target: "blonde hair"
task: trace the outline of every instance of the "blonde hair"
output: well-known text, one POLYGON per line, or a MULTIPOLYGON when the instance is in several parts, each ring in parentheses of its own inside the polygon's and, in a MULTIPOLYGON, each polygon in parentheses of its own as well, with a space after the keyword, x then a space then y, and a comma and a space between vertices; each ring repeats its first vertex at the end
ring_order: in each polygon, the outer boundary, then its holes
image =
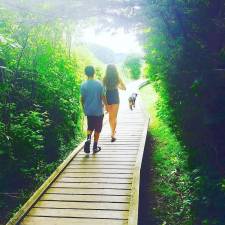
POLYGON ((116 89, 118 87, 119 83, 119 76, 116 66, 114 64, 111 64, 107 65, 105 76, 103 79, 103 83, 106 88, 106 89, 111 90, 116 89))

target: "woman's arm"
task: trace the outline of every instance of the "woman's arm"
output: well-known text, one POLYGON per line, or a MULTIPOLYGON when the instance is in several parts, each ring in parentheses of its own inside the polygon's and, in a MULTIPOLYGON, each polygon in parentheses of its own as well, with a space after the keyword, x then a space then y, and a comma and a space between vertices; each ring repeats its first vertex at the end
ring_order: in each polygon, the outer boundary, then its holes
POLYGON ((122 90, 126 90, 126 86, 125 85, 121 79, 119 79, 119 83, 118 88, 122 90))

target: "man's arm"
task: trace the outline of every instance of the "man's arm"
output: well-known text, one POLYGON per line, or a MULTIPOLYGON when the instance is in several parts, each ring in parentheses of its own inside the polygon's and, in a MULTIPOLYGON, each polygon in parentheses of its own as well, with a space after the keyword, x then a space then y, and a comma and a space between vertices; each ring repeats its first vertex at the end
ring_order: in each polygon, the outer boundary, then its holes
POLYGON ((101 90, 102 100, 103 102, 106 110, 108 113, 108 105, 106 97, 106 90, 102 85, 102 92, 101 90))
POLYGON ((81 106, 82 104, 82 108, 84 111, 84 99, 82 95, 80 98, 81 106))
POLYGON ((102 100, 104 104, 106 110, 108 113, 108 107, 107 100, 105 95, 103 95, 102 98, 102 100))

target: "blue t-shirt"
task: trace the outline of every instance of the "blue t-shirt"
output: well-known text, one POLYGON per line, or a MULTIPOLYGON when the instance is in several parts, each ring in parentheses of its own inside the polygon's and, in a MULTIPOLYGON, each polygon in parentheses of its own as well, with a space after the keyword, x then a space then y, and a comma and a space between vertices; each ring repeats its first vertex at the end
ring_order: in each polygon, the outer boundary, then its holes
POLYGON ((88 80, 84 82, 83 82, 81 86, 81 95, 83 99, 84 103, 84 112, 86 116, 102 116, 103 114, 103 107, 102 96, 104 96, 104 90, 103 86, 100 81, 96 80, 88 80))

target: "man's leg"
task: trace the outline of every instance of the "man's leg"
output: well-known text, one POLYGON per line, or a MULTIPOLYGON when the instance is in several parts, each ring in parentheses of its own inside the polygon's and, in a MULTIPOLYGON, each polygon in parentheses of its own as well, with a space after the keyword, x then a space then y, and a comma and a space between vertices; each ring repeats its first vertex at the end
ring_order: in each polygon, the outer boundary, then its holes
POLYGON ((91 140, 91 135, 92 137, 93 130, 87 130, 87 140, 91 140))
POLYGON ((94 142, 93 149, 97 149, 98 145, 98 142, 100 134, 99 132, 95 131, 94 134, 94 142))
POLYGON ((87 133, 87 141, 85 143, 84 148, 84 152, 86 153, 90 153, 90 152, 91 136, 93 132, 94 128, 93 123, 93 117, 88 116, 87 119, 87 126, 88 124, 87 133))
POLYGON ((95 126, 94 138, 93 153, 96 153, 100 151, 101 149, 102 148, 98 146, 98 142, 102 128, 103 118, 103 116, 98 116, 100 117, 96 117, 95 126))

